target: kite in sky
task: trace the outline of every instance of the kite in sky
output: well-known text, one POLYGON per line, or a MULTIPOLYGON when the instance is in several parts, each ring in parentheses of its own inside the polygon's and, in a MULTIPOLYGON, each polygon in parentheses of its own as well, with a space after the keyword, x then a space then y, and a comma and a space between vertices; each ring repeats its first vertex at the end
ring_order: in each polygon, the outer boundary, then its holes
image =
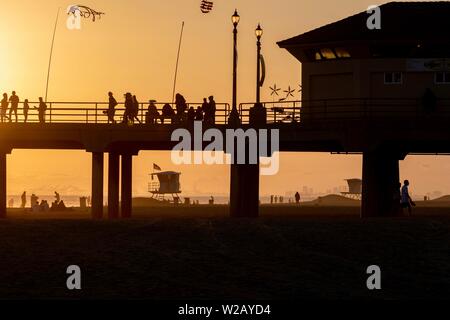
POLYGON ((201 11, 206 14, 212 11, 214 3, 211 1, 206 0, 202 0, 200 6, 201 11))
POLYGON ((93 21, 95 22, 97 15, 99 19, 100 18, 102 17, 100 16, 105 14, 102 12, 98 12, 95 10, 85 6, 81 5, 71 5, 68 10, 68 14, 72 14, 75 15, 77 11, 78 13, 79 11, 80 16, 84 18, 89 18, 92 16, 93 21))

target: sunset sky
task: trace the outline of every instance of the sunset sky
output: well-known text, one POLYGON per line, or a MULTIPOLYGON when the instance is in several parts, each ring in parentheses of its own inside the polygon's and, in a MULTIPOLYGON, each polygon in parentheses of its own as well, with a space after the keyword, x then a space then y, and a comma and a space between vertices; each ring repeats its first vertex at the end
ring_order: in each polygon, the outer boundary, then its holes
MULTIPOLYGON (((230 17, 237 7, 241 17, 239 28, 239 102, 252 102, 255 98, 256 48, 254 30, 259 21, 264 29, 263 52, 267 65, 267 77, 265 86, 262 90, 263 100, 271 100, 269 86, 275 83, 284 89, 289 85, 297 88, 300 83, 300 63, 284 50, 277 47, 276 42, 299 34, 365 10, 374 1, 358 0, 301 0, 264 1, 260 0, 214 0, 215 6, 210 14, 202 14, 199 8, 200 0, 81 0, 77 2, 107 14, 94 23, 90 20, 82 20, 82 30, 71 31, 66 28, 66 8, 73 2, 57 0, 3 0, 0 15, 0 91, 9 93, 16 89, 20 98, 34 101, 45 94, 45 83, 52 31, 57 9, 62 7, 57 30, 48 101, 107 101, 107 91, 113 91, 119 99, 124 92, 131 91, 143 102, 151 99, 171 101, 173 76, 181 21, 185 21, 185 34, 181 56, 177 91, 182 93, 188 101, 200 101, 204 97, 214 94, 217 102, 231 102, 232 50, 232 26, 230 17)), ((90 194, 90 154, 80 151, 45 151, 15 150, 8 157, 8 194, 20 194, 23 190, 40 194, 51 194, 55 189, 66 195, 90 194)), ((344 184, 344 178, 361 178, 361 156, 334 156, 327 154, 297 154, 282 154, 280 171, 277 176, 261 178, 261 194, 284 194, 288 191, 300 190, 306 185, 322 192, 344 184)), ((164 169, 182 171, 182 187, 186 194, 228 194, 230 169, 226 166, 173 166, 168 152, 142 152, 134 160, 133 195, 146 195, 148 175, 154 162, 164 169)), ((401 163, 401 176, 412 181, 411 191, 418 195, 438 190, 450 194, 450 179, 441 179, 450 173, 450 158, 442 156, 414 156, 401 163)))

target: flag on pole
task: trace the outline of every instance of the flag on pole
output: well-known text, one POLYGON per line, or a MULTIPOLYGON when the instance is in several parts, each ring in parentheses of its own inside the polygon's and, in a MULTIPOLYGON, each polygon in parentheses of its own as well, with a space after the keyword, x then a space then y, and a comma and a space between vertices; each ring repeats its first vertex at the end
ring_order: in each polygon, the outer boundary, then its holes
POLYGON ((158 165, 154 163, 153 166, 153 170, 159 171, 163 171, 162 170, 158 165))
POLYGON ((208 13, 212 11, 214 3, 211 1, 206 0, 202 0, 200 7, 202 13, 208 13))

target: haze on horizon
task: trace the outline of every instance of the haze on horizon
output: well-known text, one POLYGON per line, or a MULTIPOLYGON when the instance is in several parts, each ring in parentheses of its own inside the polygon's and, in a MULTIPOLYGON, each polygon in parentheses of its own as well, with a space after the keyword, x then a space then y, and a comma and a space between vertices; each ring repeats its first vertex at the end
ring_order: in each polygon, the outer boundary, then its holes
MULTIPOLYGON (((218 102, 231 102, 232 34, 231 15, 237 7, 242 18, 239 27, 239 63, 238 102, 254 102, 256 60, 254 27, 260 22, 264 30, 263 51, 267 65, 267 80, 262 92, 263 100, 271 101, 269 86, 275 83, 284 89, 288 86, 298 88, 300 81, 300 63, 276 45, 277 41, 288 38, 365 10, 373 2, 364 0, 325 0, 319 3, 313 0, 298 1, 294 0, 265 1, 251 0, 215 0, 214 10, 206 16, 199 11, 200 0, 177 0, 167 1, 145 0, 88 0, 80 3, 106 13, 98 22, 84 20, 80 31, 70 31, 65 26, 65 9, 73 3, 69 1, 51 0, 34 1, 30 0, 3 0, 0 18, 0 91, 10 93, 15 89, 22 100, 27 98, 33 101, 44 95, 50 40, 57 8, 62 7, 57 31, 48 101, 107 101, 107 91, 113 91, 119 100, 126 91, 134 92, 142 103, 150 99, 165 101, 171 100, 174 67, 180 26, 182 21, 186 22, 177 89, 189 101, 201 101, 203 97, 213 94, 218 102)), ((52 194, 56 189, 62 194, 90 194, 90 154, 81 151, 15 150, 8 157, 8 194, 19 194, 24 190, 41 194, 52 194)), ((345 184, 345 178, 361 178, 361 156, 298 153, 294 154, 282 154, 279 175, 261 178, 261 195, 274 194, 284 195, 288 191, 301 190, 304 185, 322 192, 345 184)), ((142 152, 134 159, 133 186, 134 195, 145 195, 153 162, 166 170, 182 171, 182 189, 187 194, 228 194, 230 169, 226 166, 178 166, 172 165, 169 152, 142 152)), ((413 194, 426 194, 438 190, 450 194, 450 181, 443 179, 450 170, 450 160, 444 156, 411 156, 401 163, 401 177, 411 179, 413 194)))

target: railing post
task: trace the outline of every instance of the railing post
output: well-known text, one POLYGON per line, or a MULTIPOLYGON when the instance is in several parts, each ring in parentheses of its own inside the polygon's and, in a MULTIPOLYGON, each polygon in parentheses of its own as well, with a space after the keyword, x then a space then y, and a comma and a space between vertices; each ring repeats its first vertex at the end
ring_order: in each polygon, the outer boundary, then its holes
POLYGON ((95 103, 95 124, 97 124, 98 118, 98 105, 99 104, 95 103))
POLYGON ((50 109, 49 107, 50 111, 50 113, 49 120, 50 118, 49 122, 52 123, 52 102, 50 102, 50 109))
POLYGON ((89 122, 88 117, 89 110, 88 109, 84 110, 86 111, 86 124, 90 123, 89 122))

